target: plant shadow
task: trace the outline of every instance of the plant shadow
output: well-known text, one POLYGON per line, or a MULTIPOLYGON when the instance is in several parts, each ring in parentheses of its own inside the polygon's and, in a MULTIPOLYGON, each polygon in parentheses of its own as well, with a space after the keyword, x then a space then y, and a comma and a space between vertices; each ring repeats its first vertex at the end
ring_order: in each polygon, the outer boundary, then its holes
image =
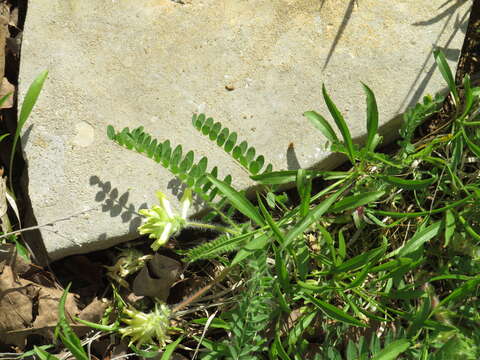
POLYGON ((89 178, 90 186, 98 186, 98 191, 95 196, 95 201, 101 203, 100 207, 102 212, 108 212, 112 218, 120 216, 123 223, 129 223, 129 228, 130 232, 135 232, 140 225, 142 220, 141 216, 138 212, 139 210, 149 208, 146 202, 137 207, 129 201, 130 192, 128 191, 121 194, 117 188, 112 186, 111 181, 102 181, 98 176, 94 175, 89 178))

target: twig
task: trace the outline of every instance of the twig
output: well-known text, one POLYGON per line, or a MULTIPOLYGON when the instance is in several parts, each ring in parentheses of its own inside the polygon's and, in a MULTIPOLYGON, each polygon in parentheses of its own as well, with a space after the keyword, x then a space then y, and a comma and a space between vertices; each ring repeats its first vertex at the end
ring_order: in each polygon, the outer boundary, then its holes
POLYGON ((35 226, 33 226, 6 233, 7 234, 0 235, 0 239, 6 238, 12 235, 17 235, 17 234, 29 231, 40 229, 45 227, 54 226, 56 223, 64 221, 70 220, 73 218, 88 212, 94 210, 98 209, 98 205, 97 207, 92 208, 78 212, 63 218, 57 219, 47 223, 35 226))

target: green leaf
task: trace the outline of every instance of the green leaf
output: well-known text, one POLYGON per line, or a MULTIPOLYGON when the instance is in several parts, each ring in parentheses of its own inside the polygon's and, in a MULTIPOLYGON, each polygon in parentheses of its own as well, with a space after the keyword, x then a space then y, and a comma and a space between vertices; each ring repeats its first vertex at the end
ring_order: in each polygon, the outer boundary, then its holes
POLYGON ((434 52, 434 57, 438 67, 452 94, 455 100, 456 106, 458 106, 458 100, 459 98, 454 78, 450 68, 442 51, 437 48, 434 52))
POLYGON ((355 157, 353 143, 350 132, 346 123, 343 117, 329 96, 326 89, 325 85, 323 83, 322 90, 324 99, 329 110, 336 124, 342 135, 347 151, 347 153, 353 165, 355 157))
POLYGON ((273 219, 272 217, 264 205, 263 202, 260 197, 259 193, 257 193, 257 201, 261 212, 266 222, 269 226, 277 238, 278 241, 281 245, 284 241, 284 235, 277 224, 273 219))
POLYGON ((249 177, 253 180, 261 184, 270 185, 277 185, 290 183, 295 182, 296 178, 297 172, 296 170, 289 170, 287 171, 279 171, 264 173, 249 177))
POLYGON ((210 130, 213 125, 213 118, 209 117, 210 118, 207 118, 203 125, 201 129, 202 134, 205 135, 209 134, 210 130))
POLYGON ((366 100, 367 106, 367 139, 366 148, 371 151, 375 150, 374 149, 374 140, 378 130, 378 109, 374 93, 366 84, 362 84, 367 96, 366 100))
POLYGON ((81 360, 88 360, 88 356, 82 346, 80 340, 71 328, 66 317, 65 310, 65 305, 69 289, 70 290, 71 282, 65 289, 59 302, 58 309, 58 318, 59 316, 57 327, 55 330, 55 335, 60 337, 62 342, 72 353, 76 359, 81 360))
POLYGON ((22 243, 17 240, 16 236, 11 237, 11 238, 15 244, 16 250, 19 255, 27 262, 30 263, 29 251, 28 250, 22 243))
POLYGON ((297 172, 296 183, 298 192, 301 199, 301 203, 299 207, 299 212, 301 217, 307 216, 309 209, 311 197, 312 183, 311 178, 307 178, 306 170, 300 168, 297 172))
POLYGON ((448 296, 441 300, 438 308, 454 300, 465 297, 470 296, 474 296, 477 287, 480 283, 480 276, 479 276, 467 281, 461 286, 457 288, 451 293, 448 296))
POLYGON ((219 135, 218 134, 217 141, 217 145, 219 146, 223 146, 226 140, 228 139, 229 135, 229 129, 227 128, 223 128, 219 135))
POLYGON ((463 127, 462 129, 462 133, 463 137, 465 140, 469 149, 474 153, 477 158, 480 158, 480 146, 475 144, 475 143, 470 140, 465 131, 463 127))
POLYGON ((320 217, 327 211, 328 211, 333 204, 342 193, 346 187, 344 187, 323 201, 313 209, 298 223, 289 231, 282 246, 282 249, 286 248, 293 241, 299 236, 303 234, 313 223, 317 222, 320 217))
POLYGON ((194 160, 194 153, 193 151, 189 151, 185 156, 181 163, 179 167, 181 173, 185 173, 189 171, 193 164, 194 160))
POLYGON ((174 351, 178 345, 183 339, 183 338, 181 335, 176 341, 168 345, 164 350, 162 355, 161 360, 169 360, 171 357, 174 351))
POLYGON ((291 360, 291 359, 283 347, 283 346, 280 339, 280 333, 281 332, 277 331, 275 333, 275 339, 273 345, 274 348, 275 346, 275 349, 281 360, 291 360))
POLYGON ((227 153, 229 153, 234 147, 237 140, 237 134, 236 132, 232 132, 229 136, 225 143, 224 148, 227 153))
POLYGON ((381 351, 376 354, 375 355, 372 359, 373 360, 393 360, 397 359, 398 356, 407 350, 410 346, 410 342, 406 339, 401 339, 395 341, 391 343, 387 346, 381 351))
MULTIPOLYGON (((223 328, 221 329, 231 330, 231 327, 229 323, 219 318, 214 318, 210 323, 209 327, 212 328, 223 328)), ((202 325, 206 325, 209 319, 207 318, 198 318, 200 319, 196 319, 192 320, 193 323, 202 325)))
POLYGON ((264 226, 265 222, 258 212, 254 205, 242 194, 233 188, 225 182, 217 179, 209 174, 207 174, 208 180, 210 181, 217 187, 236 209, 260 226, 264 226))
POLYGON ((8 135, 9 137, 9 133, 4 134, 0 135, 0 144, 4 138, 5 139, 8 135))
POLYGON ((461 118, 464 118, 470 111, 472 107, 474 99, 472 90, 471 86, 471 82, 469 74, 466 74, 463 81, 465 102, 463 114, 462 113, 461 118))
POLYGON ((8 93, 1 98, 0 99, 0 106, 3 105, 8 98, 14 94, 11 92, 9 93, 8 93))
POLYGON ((445 211, 444 222, 444 239, 445 237, 444 247, 447 247, 451 239, 455 232, 456 223, 455 221, 455 217, 452 211, 451 210, 447 210, 445 211))
POLYGON ((303 114, 317 129, 321 131, 321 132, 332 144, 339 143, 339 140, 335 132, 326 119, 315 111, 308 111, 303 114))
POLYGON ((34 80, 31 84, 24 98, 18 119, 18 122, 15 134, 13 139, 12 150, 10 158, 9 167, 9 174, 10 188, 13 192, 12 180, 13 164, 14 158, 16 151, 16 146, 21 133, 22 129, 32 110, 38 98, 48 74, 48 71, 44 71, 38 76, 34 80))
POLYGON ((211 141, 215 141, 216 140, 219 133, 222 127, 221 123, 217 122, 212 126, 212 127, 209 134, 209 138, 211 141))
POLYGON ((237 253, 235 257, 232 261, 231 266, 233 266, 239 263, 257 251, 265 248, 265 246, 270 242, 270 238, 268 233, 256 237, 248 243, 237 253))
POLYGON ((305 294, 299 295, 306 300, 309 301, 323 312, 328 316, 334 319, 350 325, 364 327, 368 327, 365 324, 352 316, 332 305, 321 300, 315 298, 309 294, 305 294))
POLYGON ((110 140, 114 140, 115 138, 115 133, 116 135, 114 127, 112 125, 108 125, 107 128, 107 135, 110 140))
POLYGON ((432 178, 413 180, 403 179, 398 177, 392 176, 381 176, 379 178, 388 183, 396 186, 403 189, 412 190, 416 190, 425 188, 431 185, 437 180, 436 176, 430 177, 432 178))
POLYGON ((301 336, 304 332, 308 330, 310 325, 317 315, 318 309, 309 313, 302 315, 300 319, 297 319, 294 326, 288 333, 288 342, 289 350, 291 349, 302 339, 301 336))
POLYGON ((425 296, 422 301, 422 304, 420 308, 414 315, 412 319, 410 319, 411 325, 407 333, 407 337, 411 338, 422 328, 425 322, 428 318, 430 314, 431 310, 431 301, 429 296, 425 296))
POLYGON ((377 248, 356 256, 344 262, 340 265, 336 267, 332 270, 332 273, 337 273, 346 272, 360 267, 369 265, 370 261, 375 258, 383 254, 386 250, 386 246, 382 246, 377 248))
POLYGON ((40 359, 41 360, 59 360, 59 358, 49 353, 43 349, 34 345, 34 350, 33 350, 36 356, 37 355, 40 359))
POLYGON ((403 257, 415 251, 426 242, 438 235, 441 229, 442 221, 437 221, 429 226, 418 231, 413 235, 411 239, 407 241, 403 247, 399 249, 397 256, 399 257, 403 257))
POLYGON ((356 195, 349 196, 343 199, 330 208, 332 212, 340 212, 365 205, 371 202, 375 201, 384 195, 386 191, 378 191, 374 192, 367 192, 356 195))
POLYGON ((182 156, 182 147, 181 145, 177 145, 173 152, 171 156, 170 163, 170 167, 173 169, 177 169, 177 167, 182 156))

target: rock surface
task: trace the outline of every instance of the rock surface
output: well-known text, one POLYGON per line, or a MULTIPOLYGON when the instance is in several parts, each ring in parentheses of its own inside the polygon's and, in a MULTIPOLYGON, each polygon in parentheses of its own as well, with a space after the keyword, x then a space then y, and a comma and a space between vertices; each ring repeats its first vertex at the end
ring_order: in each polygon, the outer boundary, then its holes
POLYGON ((302 115, 303 111, 315 109, 329 118, 320 92, 323 81, 358 139, 365 131, 365 99, 360 82, 368 84, 376 94, 384 133, 389 140, 396 137, 399 114, 424 95, 445 89, 440 73, 434 70, 432 51, 437 46, 444 49, 451 65, 455 65, 463 40, 463 29, 466 25, 469 2, 440 3, 428 0, 380 1, 374 0, 248 0, 193 0, 180 3, 169 0, 51 0, 30 2, 23 37, 20 83, 21 99, 31 81, 45 68, 51 72, 23 135, 23 147, 28 166, 28 193, 32 203, 33 219, 39 224, 78 214, 40 232, 51 259, 105 248, 136 237, 140 219, 136 212, 140 207, 154 204, 156 189, 172 194, 172 175, 150 160, 115 145, 106 138, 106 126, 111 123, 118 129, 142 125, 160 140, 170 139, 173 144, 183 144, 186 150, 196 150, 196 159, 208 154, 210 165, 219 165, 222 174, 232 173, 237 188, 247 188, 252 183, 223 151, 198 133, 189 123, 193 112, 203 112, 236 131, 279 169, 333 165, 324 149, 325 140, 302 115), (294 143, 294 151, 287 152, 290 143, 294 143))

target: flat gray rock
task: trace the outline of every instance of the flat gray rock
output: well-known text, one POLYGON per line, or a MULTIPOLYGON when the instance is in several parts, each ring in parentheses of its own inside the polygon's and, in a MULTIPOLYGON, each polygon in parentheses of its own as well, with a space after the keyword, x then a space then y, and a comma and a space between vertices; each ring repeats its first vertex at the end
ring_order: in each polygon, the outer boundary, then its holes
POLYGON ((136 229, 141 220, 136 213, 140 207, 156 203, 154 192, 160 189, 174 197, 173 175, 152 161, 118 146, 106 138, 106 125, 111 124, 118 128, 143 126, 159 140, 171 139, 173 144, 183 144, 185 150, 195 150, 197 159, 207 154, 210 166, 219 165, 222 175, 232 174, 237 188, 245 188, 252 184, 244 172, 219 148, 191 126, 192 113, 203 112, 236 131, 270 161, 276 169, 334 165, 324 148, 325 140, 302 115, 306 110, 316 110, 329 118, 321 93, 321 84, 325 83, 356 137, 365 133, 365 99, 360 82, 368 84, 377 96, 383 132, 389 140, 396 136, 399 114, 426 94, 444 89, 440 73, 434 70, 433 49, 440 46, 454 66, 461 50, 470 2, 442 2, 427 0, 384 1, 370 0, 222 0, 184 0, 184 4, 166 0, 50 0, 30 1, 23 39, 20 84, 21 96, 36 76, 46 68, 50 72, 43 91, 23 134, 23 147, 28 166, 28 191, 35 221, 40 224, 75 215, 40 231, 51 259, 102 249, 136 237, 136 229), (287 152, 292 142, 295 150, 287 152))

